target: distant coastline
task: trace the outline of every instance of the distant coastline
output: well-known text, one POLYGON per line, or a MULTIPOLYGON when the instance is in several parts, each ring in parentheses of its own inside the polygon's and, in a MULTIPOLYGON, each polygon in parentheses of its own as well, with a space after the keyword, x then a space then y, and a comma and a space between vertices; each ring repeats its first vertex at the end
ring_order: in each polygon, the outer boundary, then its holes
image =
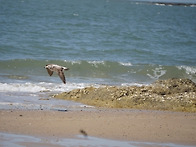
POLYGON ((157 5, 173 6, 196 6, 196 2, 190 1, 168 1, 154 0, 155 1, 147 0, 140 0, 142 1, 138 0, 140 1, 135 1, 138 2, 147 3, 157 5))
POLYGON ((161 5, 174 6, 196 6, 196 4, 192 3, 184 3, 172 2, 174 3, 168 2, 150 2, 153 4, 157 5, 161 5))

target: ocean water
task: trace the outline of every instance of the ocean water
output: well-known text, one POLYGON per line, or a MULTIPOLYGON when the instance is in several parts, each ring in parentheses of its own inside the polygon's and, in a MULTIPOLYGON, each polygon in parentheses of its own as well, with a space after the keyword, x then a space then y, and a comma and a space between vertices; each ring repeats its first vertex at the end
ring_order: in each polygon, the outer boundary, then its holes
MULTIPOLYGON (((196 82, 196 0, 185 1, 179 0, 164 2, 186 3, 191 5, 175 5, 171 4, 167 5, 147 1, 117 0, 23 0, 0 0, 0 108, 10 107, 17 108, 23 104, 29 108, 31 104, 42 105, 50 103, 58 103, 57 100, 50 99, 49 102, 43 99, 51 98, 51 94, 67 91, 78 88, 83 88, 87 86, 98 86, 103 84, 114 85, 137 85, 148 84, 160 79, 177 78, 188 78, 196 82), (44 66, 50 63, 58 64, 70 68, 70 70, 65 72, 67 83, 65 86, 56 73, 50 78, 44 66)), ((65 106, 75 105, 82 106, 79 104, 70 104, 68 101, 65 106)), ((60 100, 60 104, 65 105, 60 100)))

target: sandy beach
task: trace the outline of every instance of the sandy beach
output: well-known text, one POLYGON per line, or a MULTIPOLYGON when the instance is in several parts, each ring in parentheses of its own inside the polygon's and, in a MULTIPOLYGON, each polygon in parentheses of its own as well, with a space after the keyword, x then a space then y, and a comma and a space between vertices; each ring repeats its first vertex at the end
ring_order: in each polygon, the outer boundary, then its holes
POLYGON ((1 0, 0 31, 0 129, 0 147, 79 147, 175 147, 196 147, 196 56, 195 52, 196 40, 196 0, 96 0, 8 0, 1 0), (50 71, 44 67, 51 64, 69 68, 69 70, 63 72, 62 68, 56 72, 51 66, 50 71))
POLYGON ((165 111, 147 111, 143 110, 121 109, 95 109, 87 110, 83 109, 85 110, 69 111, 69 110, 64 112, 54 111, 28 110, 0 110, 0 132, 18 134, 38 136, 64 138, 70 137, 73 138, 77 135, 81 135, 92 136, 103 138, 118 140, 133 141, 149 142, 168 143, 173 143, 185 145, 196 145, 196 114, 194 113, 173 112, 165 111))

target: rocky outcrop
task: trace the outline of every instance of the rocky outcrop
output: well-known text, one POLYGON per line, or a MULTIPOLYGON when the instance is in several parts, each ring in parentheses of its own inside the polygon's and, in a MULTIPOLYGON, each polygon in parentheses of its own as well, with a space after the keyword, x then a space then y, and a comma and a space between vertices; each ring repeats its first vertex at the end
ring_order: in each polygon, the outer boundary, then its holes
POLYGON ((188 79, 170 79, 168 80, 160 80, 155 82, 150 85, 144 86, 138 87, 140 86, 100 86, 99 88, 91 87, 87 87, 83 89, 76 89, 69 92, 65 92, 60 94, 55 95, 54 97, 57 98, 76 101, 82 103, 99 107, 118 108, 130 108, 143 109, 160 110, 181 111, 192 112, 196 112, 196 84, 188 79))

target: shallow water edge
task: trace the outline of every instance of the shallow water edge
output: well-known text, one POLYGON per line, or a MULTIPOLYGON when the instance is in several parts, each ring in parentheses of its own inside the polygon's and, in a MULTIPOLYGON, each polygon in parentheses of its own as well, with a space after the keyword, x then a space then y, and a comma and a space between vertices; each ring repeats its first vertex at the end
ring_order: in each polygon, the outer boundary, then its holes
POLYGON ((25 135, 18 134, 0 133, 0 146, 5 147, 3 146, 9 147, 16 146, 14 147, 32 146, 36 147, 47 146, 65 146, 69 147, 74 146, 84 146, 82 147, 92 146, 96 147, 100 146, 113 147, 113 146, 118 147, 122 147, 120 146, 127 147, 139 147, 137 146, 144 147, 150 146, 153 147, 160 147, 164 146, 177 147, 194 147, 192 146, 183 145, 171 143, 162 143, 144 142, 128 141, 112 140, 108 139, 100 138, 89 136, 88 137, 80 135, 75 136, 75 138, 67 138, 47 137, 41 137, 25 135))

